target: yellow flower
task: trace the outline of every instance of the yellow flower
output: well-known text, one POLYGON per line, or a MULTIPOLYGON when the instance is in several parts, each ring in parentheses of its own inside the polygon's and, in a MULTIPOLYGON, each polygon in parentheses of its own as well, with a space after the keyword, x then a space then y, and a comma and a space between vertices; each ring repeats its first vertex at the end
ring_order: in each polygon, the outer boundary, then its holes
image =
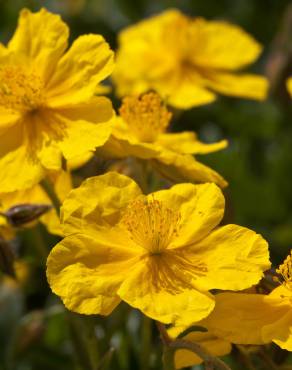
POLYGON ((63 230, 66 236, 50 253, 47 264, 47 277, 53 292, 61 297, 66 307, 70 310, 84 314, 97 314, 108 315, 122 300, 141 311, 146 315, 161 322, 182 324, 197 321, 210 313, 214 306, 214 297, 208 292, 212 289, 222 289, 237 290, 244 289, 258 282, 262 275, 262 271, 269 267, 267 242, 251 230, 233 224, 214 229, 221 221, 224 211, 224 198, 220 189, 214 184, 178 184, 169 189, 156 192, 146 196, 132 179, 114 172, 110 172, 104 175, 87 179, 79 188, 72 190, 63 203, 62 212, 63 230))
POLYGON ((119 38, 119 49, 117 54, 116 67, 113 77, 119 95, 137 94, 154 89, 173 106, 184 109, 214 101, 217 93, 234 96, 262 100, 266 97, 268 83, 264 77, 251 74, 240 74, 236 72, 254 61, 258 58, 262 48, 254 39, 239 27, 222 21, 208 21, 202 18, 189 18, 177 10, 171 9, 149 19, 141 22, 122 31, 119 38))
MULTIPOLYGON (((17 205, 26 204, 46 204, 51 205, 51 201, 41 185, 36 185, 31 188, 8 193, 0 193, 0 212, 5 213, 8 209, 17 205)), ((49 175, 54 187, 56 194, 61 202, 63 201, 68 193, 72 188, 71 177, 69 173, 63 172, 58 173, 53 173, 49 175)), ((63 236, 59 218, 54 208, 40 218, 40 220, 48 229, 50 233, 63 236)), ((0 215, 0 229, 6 238, 12 239, 13 235, 13 230, 4 217, 0 215)))
POLYGON ((267 295, 261 294, 224 293, 216 295, 216 304, 215 309, 207 319, 202 321, 202 325, 206 327, 219 336, 234 343, 241 344, 261 344, 273 342, 282 348, 292 352, 292 250, 291 253, 277 271, 283 278, 283 283, 267 295))
POLYGON ((7 47, 1 45, 0 51, 0 187, 2 192, 9 192, 31 187, 45 177, 45 170, 60 170, 64 160, 72 160, 91 151, 105 142, 110 134, 111 128, 109 121, 113 115, 111 103, 107 98, 95 96, 99 82, 108 76, 113 68, 113 54, 108 45, 100 35, 85 35, 78 38, 67 52, 69 29, 58 15, 54 15, 43 9, 34 14, 25 9, 21 12, 17 29, 7 47))
MULTIPOLYGON (((222 356, 226 355, 230 353, 232 348, 231 343, 224 339, 217 337, 213 334, 209 332, 203 332, 195 331, 187 334, 179 338, 180 339, 198 344, 209 353, 214 356, 222 356)), ((184 349, 176 350, 174 359, 175 361, 175 368, 178 369, 192 366, 197 365, 202 363, 203 361, 200 357, 191 351, 184 349)), ((171 330, 167 332, 174 339, 176 337, 171 335, 171 330)))
POLYGON ((125 98, 120 109, 120 117, 114 117, 113 130, 109 140, 101 147, 97 149, 97 153, 107 157, 120 158, 131 156, 150 161, 152 166, 165 177, 175 182, 214 182, 222 187, 227 185, 226 181, 216 172, 210 168, 196 160, 192 154, 205 154, 225 148, 228 145, 226 140, 211 144, 205 144, 199 141, 194 132, 170 133, 165 132, 168 126, 171 118, 171 114, 162 103, 158 95, 154 93, 148 93, 140 97, 129 97, 125 98))

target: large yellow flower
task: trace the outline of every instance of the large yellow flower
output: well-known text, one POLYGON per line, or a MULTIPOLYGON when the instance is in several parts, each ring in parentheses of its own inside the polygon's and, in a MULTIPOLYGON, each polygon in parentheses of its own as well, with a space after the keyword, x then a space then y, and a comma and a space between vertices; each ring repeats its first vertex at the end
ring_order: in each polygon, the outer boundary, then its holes
MULTIPOLYGON (((52 202, 41 185, 38 184, 27 189, 6 193, 0 193, 0 212, 4 213, 8 211, 11 207, 15 207, 16 205, 27 204, 36 205, 34 204, 52 205, 52 202)), ((65 172, 60 172, 56 173, 51 173, 49 177, 54 187, 55 192, 60 202, 63 201, 68 193, 72 188, 72 183, 70 174, 65 172)), ((53 208, 40 218, 40 220, 48 229, 50 233, 63 236, 59 218, 54 208, 53 208)), ((12 237, 14 233, 14 231, 7 221, 3 216, 0 216, 0 230, 5 236, 12 237)))
POLYGON ((273 342, 282 348, 292 352, 292 252, 277 271, 283 276, 283 283, 267 295, 261 294, 223 293, 216 295, 216 308, 208 318, 201 323, 208 328, 217 335, 237 344, 263 344, 273 342))
POLYGON ((118 92, 122 96, 129 94, 139 94, 153 88, 166 99, 169 104, 179 108, 187 108, 212 102, 216 97, 216 93, 261 100, 265 98, 267 89, 267 80, 263 77, 251 74, 240 74, 236 72, 257 59, 261 51, 261 46, 249 35, 237 26, 221 21, 208 21, 202 18, 189 18, 177 10, 173 9, 129 27, 121 32, 119 40, 120 46, 117 55, 117 65, 113 76, 118 92))
POLYGON ((109 99, 95 96, 99 82, 108 76, 113 68, 113 53, 101 35, 85 35, 78 38, 67 52, 69 29, 59 16, 50 13, 44 9, 34 14, 25 9, 21 12, 17 29, 7 47, 0 46, 0 188, 3 193, 30 187, 37 183, 45 174, 46 169, 59 170, 65 160, 72 160, 93 150, 104 143, 110 134, 110 125, 109 121, 112 116, 112 107, 109 99))
POLYGON ((227 185, 226 181, 216 172, 210 168, 196 160, 193 155, 210 153, 224 148, 228 145, 226 140, 211 144, 205 144, 199 141, 194 132, 170 133, 165 132, 168 126, 171 118, 171 114, 162 103, 158 95, 154 93, 149 93, 144 95, 140 98, 131 96, 124 99, 123 105, 120 109, 120 116, 113 118, 113 129, 112 134, 104 146, 97 149, 97 152, 106 157, 121 158, 131 156, 149 161, 155 169, 165 177, 175 182, 214 182, 222 187, 227 185))
POLYGON ((112 172, 103 175, 87 179, 78 189, 72 190, 64 202, 62 209, 63 230, 66 236, 50 253, 47 264, 47 277, 53 292, 60 296, 68 309, 84 314, 97 314, 108 315, 122 300, 154 319, 167 323, 188 324, 208 315, 214 307, 214 297, 208 292, 212 289, 241 290, 253 285, 261 278, 263 270, 269 267, 269 261, 267 243, 261 236, 248 229, 233 224, 214 229, 222 219, 224 211, 224 198, 220 189, 214 184, 178 184, 169 189, 156 192, 146 196, 131 178, 112 172))

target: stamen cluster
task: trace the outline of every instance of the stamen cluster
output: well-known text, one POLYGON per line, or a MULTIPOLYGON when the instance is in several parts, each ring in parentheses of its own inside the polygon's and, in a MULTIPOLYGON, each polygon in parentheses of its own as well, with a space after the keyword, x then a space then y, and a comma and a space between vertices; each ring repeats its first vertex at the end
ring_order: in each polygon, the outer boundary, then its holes
MULTIPOLYGON (((284 281, 279 281, 282 283, 288 288, 292 290, 292 251, 291 249, 290 253, 284 261, 279 267, 276 271, 279 275, 280 274, 283 280, 284 281)), ((278 281, 280 280, 278 279, 277 279, 278 281)))
POLYGON ((150 92, 139 97, 129 96, 123 99, 123 103, 119 111, 120 115, 128 125, 135 136, 140 140, 146 142, 153 142, 159 134, 164 133, 169 124, 172 115, 163 104, 160 98, 156 93, 150 92))
POLYGON ((131 239, 139 245, 147 250, 152 254, 159 254, 168 246, 172 239, 178 235, 180 220, 181 218, 180 213, 174 211, 165 206, 162 202, 153 198, 152 200, 137 200, 130 204, 121 221, 127 228, 131 235, 131 239))
POLYGON ((44 87, 41 78, 33 72, 24 71, 20 66, 14 66, 8 65, 0 69, 0 105, 12 110, 13 111, 18 111, 22 113, 33 111, 44 103, 43 89, 44 87))

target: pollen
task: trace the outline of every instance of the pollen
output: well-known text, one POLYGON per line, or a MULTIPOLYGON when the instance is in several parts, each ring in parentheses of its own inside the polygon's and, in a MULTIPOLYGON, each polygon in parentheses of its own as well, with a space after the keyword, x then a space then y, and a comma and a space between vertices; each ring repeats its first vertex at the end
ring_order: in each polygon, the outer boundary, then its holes
POLYGON ((288 289, 292 290, 292 251, 291 249, 290 253, 284 261, 279 267, 276 271, 281 277, 283 279, 280 279, 276 277, 275 280, 281 283, 287 287, 288 289))
POLYGON ((123 103, 119 111, 120 115, 128 125, 136 138, 141 141, 148 142, 154 142, 161 133, 165 132, 169 124, 172 114, 168 111, 166 107, 162 102, 160 98, 156 93, 151 92, 138 97, 130 96, 123 98, 123 103))
POLYGON ((44 97, 43 93, 44 87, 42 80, 36 73, 30 71, 26 71, 20 66, 13 66, 9 65, 0 68, 0 105, 10 110, 25 113, 33 111, 44 104, 44 97))
POLYGON ((181 217, 180 213, 172 210, 165 206, 162 202, 153 198, 149 199, 137 200, 130 204, 120 222, 125 225, 131 236, 131 239, 140 246, 147 250, 151 254, 159 254, 168 247, 168 246, 173 239, 178 236, 181 217))

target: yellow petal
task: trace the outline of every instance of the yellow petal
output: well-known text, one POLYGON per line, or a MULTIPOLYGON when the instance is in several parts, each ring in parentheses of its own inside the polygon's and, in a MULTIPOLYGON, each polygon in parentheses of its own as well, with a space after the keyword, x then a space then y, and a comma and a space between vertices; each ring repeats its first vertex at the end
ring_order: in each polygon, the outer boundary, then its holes
POLYGON ((290 311, 287 310, 286 314, 278 316, 278 321, 277 319, 273 322, 263 327, 262 334, 264 342, 270 342, 272 341, 282 348, 288 351, 292 351, 292 312, 290 307, 290 311))
MULTIPOLYGON (((62 157, 74 164, 74 160, 77 164, 82 162, 90 157, 90 152, 94 152, 96 147, 102 145, 109 138, 111 131, 111 119, 113 115, 113 111, 111 103, 107 98, 99 97, 94 97, 85 103, 57 110, 45 110, 41 112, 37 118, 41 122, 36 122, 42 129, 38 136, 48 137, 37 154, 43 165, 45 167, 51 170, 60 170, 62 163, 62 157)), ((37 138, 35 132, 33 132, 35 140, 37 138)))
POLYGON ((49 170, 56 171, 60 170, 62 167, 62 152, 61 150, 57 144, 53 142, 51 142, 49 146, 42 146, 40 150, 38 151, 37 156, 40 161, 45 168, 49 170))
POLYGON ((58 122, 64 125, 64 137, 57 143, 62 152, 65 159, 69 161, 82 156, 87 156, 89 151, 94 152, 96 147, 102 146, 106 141, 109 137, 111 132, 111 125, 110 121, 108 121, 97 123, 93 123, 82 119, 76 120, 71 120, 63 115, 57 115, 56 113, 55 117, 58 122))
POLYGON ((137 256, 136 250, 122 243, 122 239, 119 232, 112 229, 100 234, 96 230, 92 235, 76 234, 67 237, 53 248, 48 258, 47 265, 47 275, 48 281, 54 293, 60 296, 68 309, 83 314, 97 314, 108 315, 119 304, 120 300, 116 293, 118 288, 132 266, 137 256))
POLYGON ((204 294, 192 288, 187 281, 184 280, 183 271, 180 275, 178 270, 172 270, 177 266, 168 264, 163 255, 159 256, 147 256, 136 264, 135 268, 129 272, 118 290, 118 294, 122 300, 126 301, 130 305, 140 310, 146 315, 154 319, 164 323, 173 323, 177 320, 182 320, 179 322, 189 322, 193 320, 197 321, 206 316, 211 312, 214 307, 214 303, 212 298, 208 293, 204 294))
POLYGON ((292 95, 292 77, 291 77, 287 79, 286 82, 286 86, 288 91, 291 97, 292 95))
POLYGON ((221 141, 216 143, 204 143, 198 140, 196 134, 193 132, 189 132, 185 132, 177 133, 169 133, 160 135, 157 140, 157 144, 161 145, 161 146, 178 153, 189 154, 205 154, 209 153, 226 148, 227 144, 228 144, 226 140, 221 141))
POLYGON ((1 118, 0 125, 0 135, 4 134, 6 130, 12 126, 17 123, 17 122, 20 118, 20 115, 15 112, 9 111, 5 109, 2 107, 0 107, 0 114, 1 118))
POLYGON ((154 193, 154 198, 161 201, 168 208, 180 213, 181 219, 178 231, 178 238, 171 243, 172 247, 178 246, 181 247, 188 245, 205 237, 219 224, 223 216, 225 202, 224 197, 220 189, 214 184, 208 184, 197 185, 189 184, 178 184, 167 190, 162 190, 154 193))
POLYGON ((47 86, 49 99, 48 104, 52 107, 64 107, 88 101, 95 94, 97 87, 102 80, 109 76, 113 68, 113 53, 101 35, 84 35, 75 40, 68 52, 62 57, 56 67, 56 70, 47 86))
POLYGON ((181 81, 179 85, 174 89, 172 90, 167 98, 167 102, 168 104, 180 109, 190 109, 191 107, 198 106, 206 104, 213 102, 216 98, 215 94, 209 91, 204 87, 195 81, 188 77, 184 77, 181 81))
POLYGON ((26 61, 33 64, 38 73, 43 77, 45 81, 48 81, 59 59, 67 47, 67 42, 69 34, 69 30, 66 24, 61 20, 60 16, 49 12, 43 8, 39 12, 33 13, 27 9, 23 9, 20 14, 17 29, 8 46, 9 50, 14 52, 26 61))
POLYGON ((173 182, 192 182, 196 183, 213 182, 222 187, 226 187, 227 183, 222 176, 207 166, 201 163, 195 159, 192 155, 184 154, 179 154, 166 149, 162 151, 158 157, 152 161, 154 168, 163 176, 173 182))
POLYGON ((155 158, 159 153, 160 148, 156 147, 150 143, 144 143, 136 141, 132 141, 130 137, 126 138, 118 138, 114 135, 111 135, 109 139, 105 143, 102 147, 97 148, 96 153, 101 156, 108 158, 124 158, 130 156, 143 159, 148 159, 155 158))
MULTIPOLYGON (((223 356, 229 354, 231 351, 231 345, 227 340, 221 339, 217 337, 211 333, 207 332, 192 332, 181 338, 184 340, 198 344, 202 346, 209 353, 214 356, 223 356)), ((175 352, 175 365, 176 369, 197 365, 202 363, 203 361, 199 356, 192 352, 188 350, 182 350, 180 349, 175 352)))
POLYGON ((216 294, 216 303, 214 311, 206 319, 201 322, 201 325, 206 327, 211 331, 220 337, 237 344, 261 344, 270 342, 272 338, 265 338, 262 334, 263 327, 277 321, 291 311, 291 305, 283 300, 259 294, 226 293, 216 294))
POLYGON ((1 192, 12 192, 16 190, 20 190, 31 187, 40 181, 44 174, 43 168, 39 162, 32 157, 28 147, 24 145, 22 132, 24 132, 21 121, 6 129, 0 136, 1 143, 0 150, 0 186, 1 192))
POLYGON ((40 181, 44 176, 44 171, 40 163, 31 159, 27 153, 27 148, 24 146, 20 146, 14 150, 9 152, 4 156, 0 158, 0 187, 2 192, 10 192, 23 189, 28 188, 34 185, 40 181))
POLYGON ((263 275, 263 272, 270 267, 269 257, 268 244, 260 235, 246 228, 236 225, 228 225, 219 228, 211 233, 205 238, 199 242, 188 248, 190 261, 192 252, 195 260, 199 257, 200 261, 207 266, 207 273, 196 281, 196 285, 201 289, 206 290, 215 289, 236 290, 240 290, 248 288, 257 283, 263 275))
POLYGON ((148 143, 142 142, 136 138, 130 130, 128 125, 124 122, 122 118, 115 115, 112 120, 112 134, 108 141, 104 145, 104 146, 98 149, 97 153, 110 158, 124 158, 128 156, 131 156, 144 159, 154 158, 158 155, 161 149, 152 143, 148 143))
POLYGON ((198 51, 194 53, 192 59, 195 64, 202 67, 209 68, 229 70, 234 70, 245 66, 256 60, 261 52, 262 48, 260 44, 251 36, 238 26, 226 22, 218 21, 207 21, 201 18, 195 19, 192 27, 195 27, 194 37, 196 38, 198 51))
POLYGON ((231 74, 220 72, 214 72, 210 78, 206 83, 206 86, 217 92, 227 95, 247 98, 259 100, 263 100, 267 97, 268 87, 268 81, 265 77, 257 75, 247 74, 231 74))
POLYGON ((133 180, 125 176, 112 172, 108 172, 107 174, 87 179, 82 183, 80 187, 71 191, 65 201, 62 207, 62 219, 64 223, 64 230, 66 234, 79 231, 85 223, 92 223, 97 227, 100 225, 114 225, 118 222, 125 207, 132 201, 141 194, 141 190, 133 180))

